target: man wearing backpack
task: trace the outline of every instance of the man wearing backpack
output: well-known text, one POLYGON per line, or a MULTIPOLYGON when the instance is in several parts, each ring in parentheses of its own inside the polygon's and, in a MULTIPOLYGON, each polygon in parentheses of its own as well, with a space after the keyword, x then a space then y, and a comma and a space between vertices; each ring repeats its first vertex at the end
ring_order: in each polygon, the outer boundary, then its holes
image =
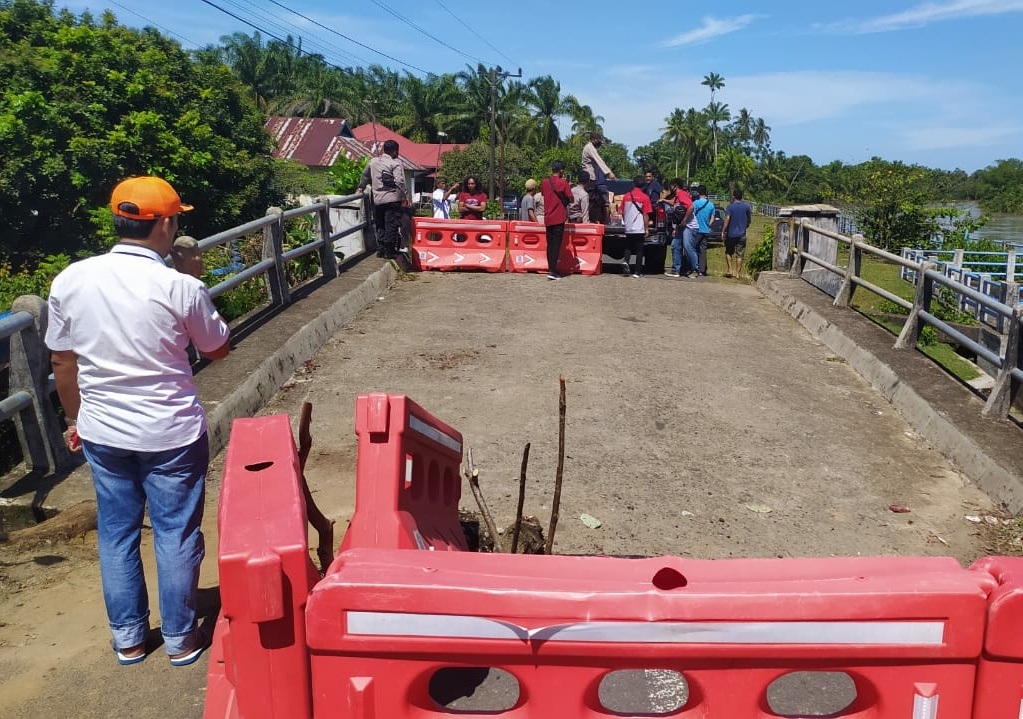
POLYGON ((699 277, 707 275, 707 249, 710 233, 710 226, 714 216, 715 209, 713 204, 706 196, 706 188, 695 182, 690 188, 693 204, 686 213, 683 223, 686 228, 683 242, 685 251, 690 264, 689 277, 699 277))

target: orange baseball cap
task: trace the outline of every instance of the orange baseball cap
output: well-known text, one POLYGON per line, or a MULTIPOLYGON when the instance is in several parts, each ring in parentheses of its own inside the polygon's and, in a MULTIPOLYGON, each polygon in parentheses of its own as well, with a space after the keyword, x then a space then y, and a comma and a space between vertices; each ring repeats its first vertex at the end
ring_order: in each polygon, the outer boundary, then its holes
POLYGON ((161 178, 150 176, 128 178, 114 188, 111 198, 111 209, 115 215, 138 220, 150 220, 173 216, 194 209, 191 205, 182 204, 180 197, 171 185, 161 178))

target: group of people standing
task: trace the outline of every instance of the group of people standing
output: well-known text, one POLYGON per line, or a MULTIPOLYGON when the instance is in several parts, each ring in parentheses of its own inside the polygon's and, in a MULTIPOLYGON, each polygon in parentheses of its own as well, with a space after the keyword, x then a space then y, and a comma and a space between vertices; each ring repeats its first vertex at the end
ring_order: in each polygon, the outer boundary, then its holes
MULTIPOLYGON (((633 179, 633 188, 622 197, 617 208, 610 208, 608 181, 617 177, 598 152, 605 139, 600 132, 591 132, 581 154, 581 168, 572 187, 564 177, 564 163, 558 160, 552 164, 551 176, 541 181, 527 179, 519 211, 519 220, 542 223, 546 226, 549 263, 549 279, 561 279, 556 269, 565 222, 607 224, 613 214, 621 217, 626 237, 625 271, 633 277, 642 277, 645 239, 656 220, 657 205, 663 205, 671 238, 672 265, 668 277, 701 277, 707 275, 707 251, 716 209, 702 184, 695 182, 686 187, 681 179, 672 179, 666 191, 650 170, 633 179)), ((396 257, 400 249, 401 213, 411 208, 398 155, 398 143, 390 139, 383 146, 384 154, 371 160, 363 173, 360 191, 373 187, 374 218, 378 233, 378 256, 396 257)), ((481 221, 489 199, 477 177, 471 175, 449 188, 439 177, 432 196, 433 218, 449 219, 454 204, 461 219, 481 221)), ((726 276, 741 276, 746 240, 752 212, 741 190, 735 189, 720 235, 726 251, 726 276)))

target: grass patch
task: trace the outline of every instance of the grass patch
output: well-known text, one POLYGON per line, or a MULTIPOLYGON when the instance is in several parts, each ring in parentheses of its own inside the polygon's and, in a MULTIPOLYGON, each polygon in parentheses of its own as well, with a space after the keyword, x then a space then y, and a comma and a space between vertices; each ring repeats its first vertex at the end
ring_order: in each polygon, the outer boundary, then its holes
MULTIPOLYGON (((977 378, 981 374, 975 366, 961 357, 951 345, 938 341, 928 343, 921 343, 917 345, 919 350, 961 381, 966 382, 977 378)), ((894 322, 878 314, 865 312, 864 315, 889 331, 896 337, 901 333, 902 325, 894 322)))

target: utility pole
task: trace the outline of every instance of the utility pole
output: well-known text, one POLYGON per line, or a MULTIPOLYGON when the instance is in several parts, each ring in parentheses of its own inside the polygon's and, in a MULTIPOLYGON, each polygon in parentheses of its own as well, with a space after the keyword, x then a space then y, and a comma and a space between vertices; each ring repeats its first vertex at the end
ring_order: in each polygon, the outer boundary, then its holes
MULTIPOLYGON (((522 78, 522 71, 519 67, 517 74, 502 71, 501 65, 489 70, 487 77, 490 87, 490 134, 489 157, 489 183, 488 198, 494 199, 495 163, 496 133, 496 92, 498 81, 502 81, 507 78, 522 78)), ((504 198, 496 198, 500 201, 504 198)))

